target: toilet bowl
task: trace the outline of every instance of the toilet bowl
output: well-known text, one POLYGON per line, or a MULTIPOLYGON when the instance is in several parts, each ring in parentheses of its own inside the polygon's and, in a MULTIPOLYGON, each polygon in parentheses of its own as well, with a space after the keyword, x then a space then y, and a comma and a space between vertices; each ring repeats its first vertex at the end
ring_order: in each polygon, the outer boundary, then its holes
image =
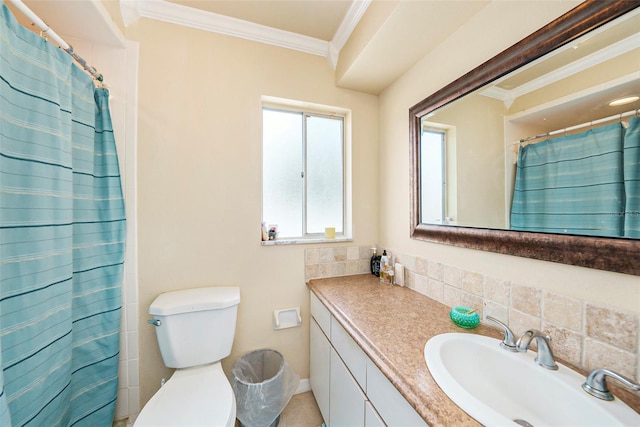
POLYGON ((236 404, 233 390, 221 366, 221 360, 230 354, 235 332, 237 309, 240 300, 239 287, 205 287, 160 294, 150 306, 149 312, 154 318, 149 323, 155 326, 157 340, 165 367, 177 368, 170 378, 146 404, 134 423, 134 427, 171 426, 179 427, 234 426, 236 417, 236 404))
POLYGON ((149 401, 145 406, 135 422, 135 427, 176 426, 182 427, 221 426, 231 427, 235 425, 236 411, 236 406, 234 393, 222 369, 220 361, 212 364, 199 367, 176 370, 172 376, 149 401))

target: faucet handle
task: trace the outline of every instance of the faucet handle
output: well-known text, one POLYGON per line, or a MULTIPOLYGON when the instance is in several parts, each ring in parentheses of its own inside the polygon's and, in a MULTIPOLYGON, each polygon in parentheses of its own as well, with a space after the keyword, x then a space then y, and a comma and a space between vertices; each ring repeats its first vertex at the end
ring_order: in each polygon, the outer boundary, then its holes
POLYGON ((500 343, 500 347, 508 351, 513 352, 518 352, 516 346, 516 342, 515 337, 513 333, 507 325, 499 320, 491 316, 487 315, 486 319, 497 324, 503 331, 504 335, 503 341, 500 343))
POLYGON ((609 401, 614 400, 614 397, 607 387, 606 378, 608 376, 615 379, 634 391, 640 391, 640 384, 636 384, 631 380, 617 373, 607 369, 593 369, 588 375, 585 382, 582 387, 586 392, 600 399, 609 401))

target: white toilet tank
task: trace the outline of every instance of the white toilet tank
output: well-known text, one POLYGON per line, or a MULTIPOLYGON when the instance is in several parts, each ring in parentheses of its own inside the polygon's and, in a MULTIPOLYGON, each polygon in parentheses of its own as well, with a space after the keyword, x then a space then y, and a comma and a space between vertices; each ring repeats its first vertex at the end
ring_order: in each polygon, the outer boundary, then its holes
POLYGON ((239 287, 205 287, 162 293, 156 298, 149 308, 149 312, 156 322, 156 333, 164 364, 171 368, 186 368, 216 362, 226 357, 230 354, 235 332, 237 313, 237 307, 240 302, 240 294, 239 287))

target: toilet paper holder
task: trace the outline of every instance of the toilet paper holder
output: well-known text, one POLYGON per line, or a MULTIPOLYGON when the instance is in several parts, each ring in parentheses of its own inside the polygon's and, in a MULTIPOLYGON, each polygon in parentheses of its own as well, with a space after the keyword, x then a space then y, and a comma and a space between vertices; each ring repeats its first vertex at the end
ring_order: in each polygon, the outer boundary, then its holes
POLYGON ((290 308, 274 310, 274 330, 278 330, 283 329, 300 326, 302 322, 300 311, 300 307, 296 307, 294 308, 290 308))

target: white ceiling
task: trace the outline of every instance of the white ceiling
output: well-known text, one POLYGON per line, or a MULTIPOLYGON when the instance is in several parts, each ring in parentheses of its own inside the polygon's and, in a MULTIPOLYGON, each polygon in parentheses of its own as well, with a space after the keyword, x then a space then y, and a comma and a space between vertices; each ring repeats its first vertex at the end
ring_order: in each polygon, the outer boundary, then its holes
MULTIPOLYGON (((326 57, 336 70, 336 85, 373 94, 378 94, 489 4, 492 0, 461 0, 453 1, 431 0, 81 0, 22 0, 60 35, 111 45, 123 45, 123 36, 108 13, 119 8, 125 27, 140 19, 153 19, 248 39, 326 57), (339 55, 346 44, 348 54, 339 55), (354 41, 348 41, 353 34, 354 41)), ((515 81, 503 80, 502 85, 519 84, 515 81)))
POLYGON ((168 0, 169 2, 250 22, 327 41, 332 40, 353 2, 352 0, 301 0, 295 1, 243 0, 219 0, 215 1, 195 0, 168 0))
MULTIPOLYGON (((75 1, 63 0, 52 0, 48 1, 36 0, 23 0, 24 4, 29 8, 55 32, 60 36, 83 40, 115 47, 124 47, 124 37, 113 20, 104 18, 109 16, 101 2, 96 0, 75 1)), ((8 0, 4 3, 10 8, 16 17, 24 26, 37 32, 25 15, 19 12, 8 0)))
POLYGON ((336 85, 373 94, 378 94, 490 2, 490 0, 463 0, 453 1, 431 0, 81 0, 22 0, 60 35, 110 45, 123 45, 123 37, 109 12, 119 9, 124 25, 128 26, 140 19, 153 19, 256 41, 325 57, 336 71, 336 85), (339 55, 354 32, 358 30, 361 42, 356 49, 349 47, 349 55, 339 55), (365 31, 357 26, 362 22, 366 22, 365 31))
POLYGON ((141 18, 154 19, 270 44, 326 57, 336 71, 336 82, 338 86, 375 94, 379 93, 488 4, 491 0, 467 0, 451 1, 429 0, 236 0, 119 0, 125 25, 129 26, 141 18), (354 31, 365 32, 364 41, 356 50, 350 48, 350 55, 346 60, 340 54, 354 31), (365 20, 366 31, 357 27, 365 20))
MULTIPOLYGON (((468 0, 450 1, 428 0, 48 0, 22 0, 60 36, 121 47, 125 41, 114 20, 123 22, 125 27, 142 18, 159 20, 176 24, 248 39, 325 57, 336 70, 336 85, 377 95, 490 1, 491 0, 468 0), (370 11, 366 30, 359 36, 364 42, 355 49, 350 48, 350 57, 345 60, 339 54, 367 12, 370 11), (121 16, 114 18, 111 14, 119 8, 121 16)), ((15 14, 27 27, 23 15, 15 14)))

